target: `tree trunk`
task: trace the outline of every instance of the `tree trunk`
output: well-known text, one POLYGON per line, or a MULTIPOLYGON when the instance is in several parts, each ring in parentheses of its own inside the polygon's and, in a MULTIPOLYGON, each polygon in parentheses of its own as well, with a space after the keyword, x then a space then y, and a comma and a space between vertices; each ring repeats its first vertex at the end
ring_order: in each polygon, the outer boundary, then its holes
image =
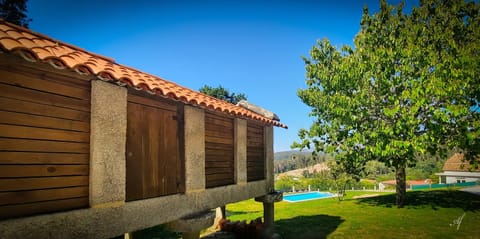
POLYGON ((406 181, 405 166, 399 166, 397 167, 396 168, 396 203, 398 208, 403 208, 405 204, 406 198, 406 181))

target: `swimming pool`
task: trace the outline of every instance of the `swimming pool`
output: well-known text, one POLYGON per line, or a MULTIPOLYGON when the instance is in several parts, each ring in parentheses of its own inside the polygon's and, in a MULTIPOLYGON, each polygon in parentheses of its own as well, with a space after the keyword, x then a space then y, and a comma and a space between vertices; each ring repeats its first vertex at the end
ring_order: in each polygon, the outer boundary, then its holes
POLYGON ((328 192, 307 192, 309 193, 294 194, 288 195, 284 195, 283 198, 285 201, 290 202, 299 202, 313 200, 321 199, 326 198, 334 197, 336 195, 328 192))

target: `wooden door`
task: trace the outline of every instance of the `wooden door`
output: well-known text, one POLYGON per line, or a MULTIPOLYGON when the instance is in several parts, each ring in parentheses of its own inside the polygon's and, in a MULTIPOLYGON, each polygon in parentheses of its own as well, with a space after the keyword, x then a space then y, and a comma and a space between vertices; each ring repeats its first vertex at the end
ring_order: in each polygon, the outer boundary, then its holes
POLYGON ((180 151, 180 129, 179 118, 176 103, 164 102, 160 99, 154 99, 133 95, 129 95, 127 110, 127 136, 126 159, 127 174, 126 175, 126 187, 127 201, 136 200, 155 197, 183 192, 184 188, 183 175, 183 161, 180 151))

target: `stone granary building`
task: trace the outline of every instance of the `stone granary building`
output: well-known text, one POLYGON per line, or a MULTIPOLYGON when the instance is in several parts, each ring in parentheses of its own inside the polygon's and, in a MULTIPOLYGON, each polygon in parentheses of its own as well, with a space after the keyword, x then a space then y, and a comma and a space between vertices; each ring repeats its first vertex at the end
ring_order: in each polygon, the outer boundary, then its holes
MULTIPOLYGON (((110 238, 165 223, 181 224, 195 218, 200 213, 231 203, 256 197, 264 202, 266 226, 272 223, 273 205, 268 196, 273 190, 273 126, 287 128, 275 118, 268 118, 263 114, 213 98, 157 77, 117 63, 113 60, 0 20, 0 238, 110 238)), ((197 237, 199 228, 182 229, 186 237, 197 237)))

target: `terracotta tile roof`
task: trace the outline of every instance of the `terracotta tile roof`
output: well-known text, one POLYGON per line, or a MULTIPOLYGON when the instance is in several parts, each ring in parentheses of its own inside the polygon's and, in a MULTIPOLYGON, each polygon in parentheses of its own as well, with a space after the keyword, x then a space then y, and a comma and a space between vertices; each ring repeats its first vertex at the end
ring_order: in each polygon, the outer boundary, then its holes
POLYGON ((280 127, 287 128, 286 125, 246 109, 181 86, 169 81, 163 79, 117 63, 112 59, 92 53, 72 45, 58 41, 46 36, 4 21, 0 18, 0 49, 5 52, 17 54, 29 61, 38 61, 48 63, 54 67, 60 69, 68 69, 73 70, 83 75, 90 75, 98 77, 102 80, 115 82, 120 85, 130 85, 136 89, 159 95, 188 104, 212 110, 224 112, 239 117, 247 118, 280 127))
MULTIPOLYGON (((464 155, 460 153, 456 153, 448 159, 446 161, 444 164, 443 169, 445 171, 463 171, 467 172, 471 171, 469 162, 465 161, 463 161, 464 155)), ((477 169, 472 171, 475 171, 480 172, 480 168, 477 169)), ((477 156, 477 160, 479 160, 478 158, 477 156)))

